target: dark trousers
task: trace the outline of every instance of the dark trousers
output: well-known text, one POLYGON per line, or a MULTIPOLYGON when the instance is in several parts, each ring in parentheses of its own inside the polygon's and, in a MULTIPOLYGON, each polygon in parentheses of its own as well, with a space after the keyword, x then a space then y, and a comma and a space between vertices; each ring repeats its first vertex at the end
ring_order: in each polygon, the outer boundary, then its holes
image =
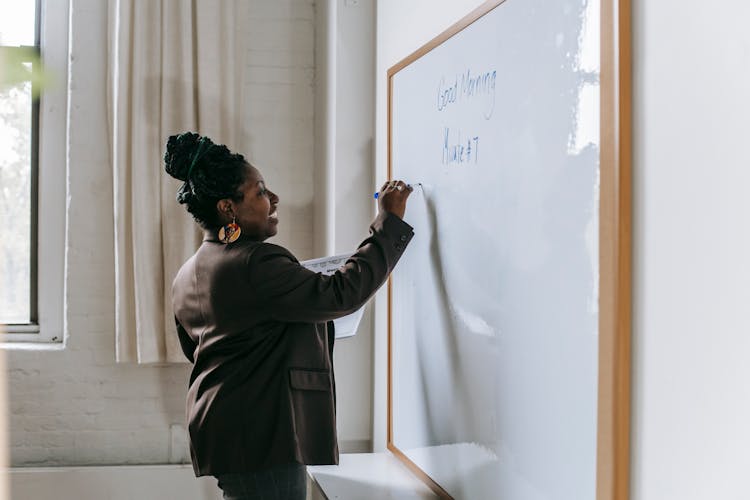
POLYGON ((224 500, 306 500, 306 469, 304 465, 294 463, 251 472, 225 474, 217 476, 218 486, 222 489, 224 500))

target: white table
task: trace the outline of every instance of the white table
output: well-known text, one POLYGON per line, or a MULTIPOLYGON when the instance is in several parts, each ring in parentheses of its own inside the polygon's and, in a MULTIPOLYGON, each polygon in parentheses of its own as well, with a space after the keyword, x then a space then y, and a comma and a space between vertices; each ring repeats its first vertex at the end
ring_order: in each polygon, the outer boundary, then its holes
POLYGON ((407 500, 436 499, 436 495, 402 463, 391 452, 378 453, 341 454, 339 466, 308 466, 307 470, 311 478, 311 500, 379 500, 390 499, 407 500))

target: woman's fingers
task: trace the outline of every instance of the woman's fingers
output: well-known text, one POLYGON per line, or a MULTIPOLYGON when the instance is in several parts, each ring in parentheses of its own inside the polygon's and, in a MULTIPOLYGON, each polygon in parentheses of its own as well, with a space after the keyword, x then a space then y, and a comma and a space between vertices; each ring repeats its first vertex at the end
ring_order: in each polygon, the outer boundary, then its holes
POLYGON ((410 187, 404 181, 400 180, 392 180, 386 182, 381 189, 382 190, 389 189, 394 190, 392 189, 401 190, 406 189, 410 187))
POLYGON ((401 180, 397 180, 399 181, 395 181, 395 189, 399 191, 405 191, 410 192, 413 190, 412 186, 407 184, 403 181, 401 180))
POLYGON ((400 180, 391 180, 386 182, 385 182, 381 188, 380 193, 384 194, 392 192, 406 192, 407 196, 413 191, 413 187, 400 180))
POLYGON ((381 192, 385 192, 392 191, 397 188, 397 181, 393 180, 389 181, 388 181, 381 187, 381 192))

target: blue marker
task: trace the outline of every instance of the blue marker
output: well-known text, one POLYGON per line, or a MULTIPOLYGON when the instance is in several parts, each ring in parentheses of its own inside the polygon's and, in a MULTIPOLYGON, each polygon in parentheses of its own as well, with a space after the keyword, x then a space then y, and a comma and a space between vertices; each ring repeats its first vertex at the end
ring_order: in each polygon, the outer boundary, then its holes
MULTIPOLYGON (((379 198, 379 192, 375 192, 373 196, 375 200, 379 198)), ((413 185, 421 187, 422 185, 421 183, 417 183, 413 185)), ((414 187, 410 184, 407 184, 407 187, 414 187)))

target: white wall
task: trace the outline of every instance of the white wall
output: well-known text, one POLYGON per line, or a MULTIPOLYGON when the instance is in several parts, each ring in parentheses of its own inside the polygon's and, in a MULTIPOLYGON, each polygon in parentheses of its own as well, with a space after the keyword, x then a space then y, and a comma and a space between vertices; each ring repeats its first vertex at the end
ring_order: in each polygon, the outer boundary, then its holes
POLYGON ((142 466, 60 467, 27 467, 10 469, 9 476, 14 500, 101 500, 219 500, 223 497, 215 478, 206 476, 196 479, 191 465, 140 465, 142 466))
MULTIPOLYGON (((746 3, 728 0, 713 3, 633 0, 634 6, 634 275, 632 496, 633 500, 748 499, 747 472, 750 468, 750 318, 747 313, 750 302, 750 226, 746 220, 750 210, 750 150, 746 146, 750 132, 750 33, 746 28, 750 7, 746 3)), ((386 168, 386 70, 481 3, 469 0, 435 3, 428 0, 380 0, 377 11, 376 171, 383 176, 386 168)), ((378 300, 375 336, 374 444, 377 450, 386 446, 386 356, 385 300, 378 300)))
POLYGON ((664 0, 658 2, 634 0, 634 87, 635 93, 634 154, 634 329, 633 498, 638 500, 743 499, 750 497, 750 361, 750 259, 750 195, 750 151, 747 146, 750 135, 750 33, 747 29, 750 4, 731 0, 712 2, 664 0))
MULTIPOLYGON (((316 145, 315 208, 314 224, 318 255, 350 253, 368 234, 368 227, 375 214, 373 166, 374 116, 375 0, 319 0, 316 4, 316 52, 315 141, 316 145)), ((372 446, 372 306, 368 305, 356 336, 337 341, 334 353, 337 387, 337 422, 340 449, 344 452, 368 452, 372 446)))
MULTIPOLYGON (((314 211, 315 251, 318 256, 353 252, 368 233, 368 226, 373 217, 372 189, 374 121, 374 90, 375 0, 324 0, 316 2, 316 41, 315 140, 315 194, 314 211)), ((371 403, 372 381, 372 307, 368 305, 356 336, 337 341, 334 352, 337 387, 337 423, 340 451, 345 452, 369 452, 372 446, 372 420, 371 403)))
MULTIPOLYGON (((368 227, 375 214, 375 204, 372 197, 376 183, 373 176, 374 164, 375 12, 375 0, 361 0, 354 2, 335 0, 336 10, 336 77, 335 166, 333 174, 334 196, 333 253, 351 253, 368 234, 368 227)), ((368 305, 357 335, 337 342, 334 354, 337 384, 338 428, 342 451, 366 452, 372 449, 372 306, 368 305)))
MULTIPOLYGON (((64 351, 7 351, 11 460, 13 466, 50 465, 169 463, 186 459, 186 448, 178 442, 171 450, 170 425, 185 423, 184 405, 189 369, 188 365, 156 367, 114 364, 114 290, 112 218, 112 180, 106 131, 106 2, 95 0, 72 0, 69 121, 67 268, 65 320, 69 337, 64 351)), ((251 15, 246 24, 250 39, 244 85, 246 119, 243 134, 247 145, 244 153, 262 169, 270 185, 281 194, 284 225, 278 240, 302 258, 310 256, 313 247, 311 222, 313 154, 314 14, 312 0, 254 0, 249 7, 251 15)))
POLYGON ((246 63, 242 83, 245 116, 243 126, 243 140, 246 158, 261 170, 269 187, 279 195, 279 231, 274 243, 286 246, 301 260, 313 257, 314 238, 313 227, 314 116, 315 64, 315 13, 313 0, 252 0, 247 7, 249 17, 245 26, 247 41, 246 63))

